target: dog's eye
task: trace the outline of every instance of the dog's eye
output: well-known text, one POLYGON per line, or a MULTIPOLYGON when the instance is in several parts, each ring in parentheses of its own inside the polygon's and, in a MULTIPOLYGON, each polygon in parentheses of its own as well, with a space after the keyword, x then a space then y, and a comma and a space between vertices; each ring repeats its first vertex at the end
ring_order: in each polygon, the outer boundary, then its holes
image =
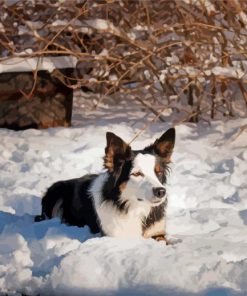
POLYGON ((136 177, 140 176, 143 177, 144 176, 143 173, 139 172, 135 172, 131 174, 132 176, 136 177))

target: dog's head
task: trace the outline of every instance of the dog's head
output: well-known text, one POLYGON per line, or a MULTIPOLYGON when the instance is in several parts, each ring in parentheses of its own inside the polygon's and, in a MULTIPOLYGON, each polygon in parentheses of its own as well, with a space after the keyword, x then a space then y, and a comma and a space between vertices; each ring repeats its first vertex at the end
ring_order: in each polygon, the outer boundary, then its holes
POLYGON ((108 170, 112 182, 111 193, 114 187, 115 196, 117 194, 119 199, 123 202, 142 202, 147 203, 152 206, 155 206, 165 201, 166 195, 166 191, 165 187, 167 171, 175 143, 175 129, 173 127, 167 131, 151 145, 141 150, 134 150, 119 137, 112 133, 108 132, 106 135, 107 141, 107 145, 105 149, 104 164, 105 168, 108 170))

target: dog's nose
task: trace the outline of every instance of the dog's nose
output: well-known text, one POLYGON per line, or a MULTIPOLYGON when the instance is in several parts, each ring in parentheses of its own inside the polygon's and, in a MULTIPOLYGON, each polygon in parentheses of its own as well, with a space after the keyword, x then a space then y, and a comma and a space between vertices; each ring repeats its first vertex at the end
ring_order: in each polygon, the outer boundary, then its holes
POLYGON ((165 188, 161 187, 154 187, 153 189, 153 193, 155 197, 161 198, 165 196, 166 192, 165 188))

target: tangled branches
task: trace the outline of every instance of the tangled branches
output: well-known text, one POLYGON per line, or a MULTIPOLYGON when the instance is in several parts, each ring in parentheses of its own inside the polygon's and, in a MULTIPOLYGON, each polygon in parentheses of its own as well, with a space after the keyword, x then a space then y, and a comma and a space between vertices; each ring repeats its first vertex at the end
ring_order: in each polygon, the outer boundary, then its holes
POLYGON ((52 73, 63 82, 73 88, 81 88, 102 94, 101 99, 110 94, 116 94, 116 101, 122 92, 137 99, 140 103, 158 114, 164 110, 175 118, 178 114, 185 121, 207 120, 223 117, 230 117, 240 114, 247 104, 246 84, 247 80, 247 2, 243 0, 200 0, 120 1, 111 0, 97 1, 39 1, 6 1, 2 3, 3 11, 0 17, 0 61, 17 55, 20 57, 73 56, 78 60, 72 76, 66 77, 59 69, 52 73), (241 107, 237 110, 236 105, 241 100, 241 107))

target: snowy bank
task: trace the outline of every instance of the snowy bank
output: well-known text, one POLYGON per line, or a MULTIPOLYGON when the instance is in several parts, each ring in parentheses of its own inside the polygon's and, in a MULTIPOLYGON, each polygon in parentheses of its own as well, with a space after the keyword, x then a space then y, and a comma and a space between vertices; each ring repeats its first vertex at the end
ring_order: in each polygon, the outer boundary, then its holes
MULTIPOLYGON (((40 200, 47 187, 57 180, 72 178, 88 173, 101 171, 105 142, 105 132, 109 130, 116 133, 127 141, 131 139, 138 130, 132 123, 111 123, 110 119, 103 124, 99 121, 74 128, 57 128, 45 130, 29 130, 17 132, 1 129, 0 135, 0 291, 14 296, 23 293, 29 295, 199 295, 203 296, 246 295, 247 291, 247 165, 247 138, 246 129, 236 137, 240 127, 247 125, 247 119, 241 119, 224 122, 214 122, 211 127, 192 124, 177 126, 177 141, 173 158, 172 171, 168 181, 169 202, 168 211, 168 232, 170 236, 181 239, 182 243, 166 246, 161 242, 150 240, 123 240, 91 235, 87 228, 70 227, 62 224, 56 219, 33 224, 33 216, 41 211, 40 200)), ((133 144, 133 148, 139 148, 150 143, 168 128, 167 124, 157 123, 151 125, 133 144)))
POLYGON ((19 57, 15 57, 11 58, 1 61, 0 66, 0 73, 15 72, 24 72, 37 71, 46 70, 50 72, 51 72, 55 69, 74 68, 76 67, 77 60, 75 57, 67 56, 58 56, 56 57, 38 57, 40 58, 33 57, 27 58, 19 57))

